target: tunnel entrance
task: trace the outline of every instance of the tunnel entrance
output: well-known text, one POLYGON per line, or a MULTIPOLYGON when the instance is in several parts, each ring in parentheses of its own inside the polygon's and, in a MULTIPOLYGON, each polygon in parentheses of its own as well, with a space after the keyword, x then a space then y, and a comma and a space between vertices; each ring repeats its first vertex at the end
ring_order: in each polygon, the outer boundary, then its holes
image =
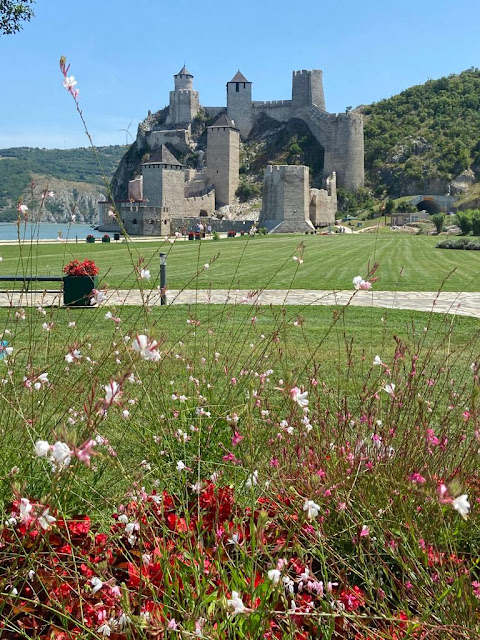
POLYGON ((425 199, 421 201, 416 205, 418 210, 421 211, 425 210, 429 215, 438 214, 436 213, 441 213, 442 210, 440 205, 433 199, 425 199))

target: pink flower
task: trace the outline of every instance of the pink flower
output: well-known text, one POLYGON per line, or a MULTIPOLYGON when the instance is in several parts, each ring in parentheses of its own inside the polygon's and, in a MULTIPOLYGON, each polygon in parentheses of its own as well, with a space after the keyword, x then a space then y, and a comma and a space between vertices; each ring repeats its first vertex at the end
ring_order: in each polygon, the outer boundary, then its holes
POLYGON ((244 438, 239 432, 235 431, 234 435, 232 438, 232 446, 235 446, 239 444, 244 438))
POLYGON ((370 533, 369 528, 365 525, 363 525, 360 531, 360 535, 359 533, 360 538, 364 537, 368 537, 370 533))
POLYGON ((410 482, 418 484, 424 484, 427 480, 421 475, 417 472, 415 472, 411 474, 409 478, 410 482))

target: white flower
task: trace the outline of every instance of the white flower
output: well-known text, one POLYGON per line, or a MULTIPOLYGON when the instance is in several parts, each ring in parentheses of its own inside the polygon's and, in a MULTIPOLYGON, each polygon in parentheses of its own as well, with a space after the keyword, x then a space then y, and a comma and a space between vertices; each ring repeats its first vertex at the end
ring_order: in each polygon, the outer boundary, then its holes
POLYGON ((48 530, 53 522, 56 522, 56 518, 50 515, 49 514, 49 510, 48 507, 38 519, 38 522, 40 525, 44 530, 48 530))
POLYGON ((150 340, 148 336, 141 334, 136 337, 132 342, 132 347, 143 359, 157 361, 160 359, 160 354, 157 349, 158 344, 156 340, 150 340))
POLYGON ((26 214, 24 213, 28 212, 28 207, 26 205, 22 204, 17 207, 19 211, 23 214, 26 214))
POLYGON ((209 269, 210 265, 207 263, 204 264, 204 269, 209 269))
POLYGON ((113 380, 110 383, 104 386, 105 394, 104 402, 109 406, 120 399, 121 393, 121 387, 119 383, 113 380))
POLYGON ((58 441, 53 445, 52 452, 52 456, 54 463, 56 467, 65 467, 69 465, 71 461, 71 452, 67 444, 63 442, 58 441))
POLYGON ((27 522, 31 518, 30 514, 33 508, 33 506, 27 498, 21 498, 19 512, 20 510, 20 518, 22 522, 27 522))
POLYGON ((179 460, 176 465, 176 470, 180 472, 184 470, 186 467, 186 466, 182 460, 179 460))
POLYGON ((381 356, 376 355, 374 358, 373 363, 374 366, 378 366, 383 365, 383 363, 380 357, 381 356))
POLYGON ((250 488, 258 484, 258 472, 256 469, 248 478, 246 482, 246 486, 250 488))
POLYGON ((306 500, 303 507, 303 510, 307 512, 306 514, 308 519, 313 519, 317 517, 320 509, 320 507, 318 504, 311 500, 306 500))
POLYGON ((383 386, 383 390, 388 393, 388 394, 393 396, 395 391, 395 384, 393 383, 389 383, 391 384, 386 384, 384 388, 383 386))
POLYGON ((308 406, 309 402, 307 399, 308 392, 303 392, 297 387, 293 387, 290 391, 290 396, 292 400, 298 404, 301 408, 308 406))
POLYGON ((91 584, 93 588, 92 590, 92 594, 96 593, 103 587, 103 583, 100 579, 95 576, 90 580, 90 584, 91 584))
POLYGON ((46 457, 48 454, 50 450, 50 446, 48 442, 42 440, 38 440, 35 444, 35 454, 39 457, 46 457))
POLYGON ((100 305, 102 303, 106 301, 106 296, 104 291, 93 289, 92 291, 92 295, 90 300, 90 304, 92 305, 96 304, 100 305))
POLYGON ((82 357, 80 353, 76 348, 69 353, 65 356, 65 361, 69 364, 70 364, 78 360, 82 357))
POLYGON ((278 569, 271 569, 273 570, 269 570, 267 574, 273 585, 277 585, 280 581, 281 573, 278 569))
POLYGON ((363 280, 364 279, 360 276, 357 276, 353 278, 353 285, 354 285, 356 289, 357 287, 363 280))
POLYGON ((111 628, 108 623, 103 623, 96 631, 106 637, 110 637, 111 633, 111 628))
POLYGON ((73 75, 71 76, 65 76, 63 83, 63 86, 67 89, 74 88, 77 83, 74 76, 73 75))
POLYGON ((140 278, 143 279, 149 280, 151 277, 150 271, 147 269, 142 268, 140 271, 140 278))
POLYGON ((470 504, 468 500, 468 495, 464 494, 453 500, 452 505, 460 514, 464 519, 467 519, 470 508, 470 504))
POLYGON ((243 613, 248 610, 244 605, 240 596, 237 591, 232 591, 232 598, 227 600, 227 604, 234 609, 233 614, 243 613))

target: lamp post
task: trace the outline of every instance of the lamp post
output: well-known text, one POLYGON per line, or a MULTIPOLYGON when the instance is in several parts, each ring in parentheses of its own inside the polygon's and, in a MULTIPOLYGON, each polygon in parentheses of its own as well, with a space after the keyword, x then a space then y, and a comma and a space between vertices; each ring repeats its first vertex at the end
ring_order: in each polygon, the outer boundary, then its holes
POLYGON ((167 278, 166 270, 166 265, 167 253, 160 253, 160 279, 161 301, 162 306, 167 304, 166 291, 166 276, 167 278))

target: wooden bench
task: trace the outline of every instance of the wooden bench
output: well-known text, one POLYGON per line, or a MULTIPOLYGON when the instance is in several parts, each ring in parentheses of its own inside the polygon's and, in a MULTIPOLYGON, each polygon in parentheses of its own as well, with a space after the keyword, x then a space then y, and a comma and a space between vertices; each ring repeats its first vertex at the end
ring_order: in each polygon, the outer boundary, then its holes
MULTIPOLYGON (((20 292, 28 291, 29 287, 32 282, 59 282, 63 283, 63 276, 23 276, 19 275, 17 276, 0 276, 0 281, 7 282, 20 282, 23 284, 22 288, 20 292)), ((0 293, 18 292, 17 290, 13 289, 0 289, 0 293)), ((54 293, 60 290, 56 289, 54 290, 44 290, 50 293, 54 293)))

